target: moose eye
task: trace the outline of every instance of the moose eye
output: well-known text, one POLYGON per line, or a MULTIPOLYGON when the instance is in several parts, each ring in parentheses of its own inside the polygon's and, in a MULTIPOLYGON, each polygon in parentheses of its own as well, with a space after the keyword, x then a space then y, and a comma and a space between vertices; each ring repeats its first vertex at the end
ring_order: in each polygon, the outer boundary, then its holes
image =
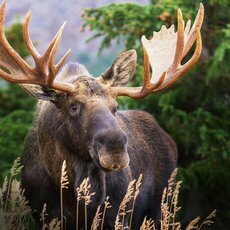
POLYGON ((78 104, 71 104, 70 107, 70 111, 73 113, 79 113, 80 111, 80 105, 78 104))

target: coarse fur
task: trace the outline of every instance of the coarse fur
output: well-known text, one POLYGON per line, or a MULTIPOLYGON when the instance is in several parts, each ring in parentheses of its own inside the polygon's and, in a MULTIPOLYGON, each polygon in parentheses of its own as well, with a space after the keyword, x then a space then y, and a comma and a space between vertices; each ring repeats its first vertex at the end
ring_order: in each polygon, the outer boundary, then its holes
MULTIPOLYGON (((177 155, 176 146, 171 138, 157 123, 152 116, 145 112, 136 110, 118 111, 115 97, 111 92, 110 87, 124 85, 132 78, 135 68, 137 54, 133 51, 128 51, 119 55, 113 64, 98 80, 90 75, 84 66, 74 63, 67 64, 57 78, 74 84, 76 92, 73 96, 42 87, 38 89, 27 85, 22 85, 28 92, 42 100, 38 102, 37 111, 32 128, 26 138, 23 159, 22 186, 33 210, 35 220, 40 226, 40 214, 45 202, 47 206, 48 220, 58 217, 60 220, 60 187, 61 167, 64 160, 66 160, 69 183, 68 189, 64 189, 63 200, 67 229, 76 229, 75 223, 76 211, 76 189, 85 178, 89 177, 91 185, 90 191, 96 192, 92 198, 93 202, 88 205, 88 226, 92 225, 92 220, 99 205, 102 205, 108 195, 113 208, 107 209, 104 224, 104 229, 113 229, 116 216, 121 202, 126 192, 127 187, 130 181, 137 178, 143 173, 143 180, 139 195, 134 209, 133 228, 138 230, 145 216, 159 221, 161 196, 170 175, 176 166, 177 155)), ((80 203, 79 220, 79 226, 84 227, 84 216, 83 203, 80 203)))

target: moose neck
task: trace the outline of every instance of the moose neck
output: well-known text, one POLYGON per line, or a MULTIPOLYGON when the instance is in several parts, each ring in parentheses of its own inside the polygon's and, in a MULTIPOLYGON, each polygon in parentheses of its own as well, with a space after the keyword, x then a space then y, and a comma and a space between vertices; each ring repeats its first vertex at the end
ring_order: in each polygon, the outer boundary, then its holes
POLYGON ((76 190, 80 185, 84 179, 89 178, 90 186, 91 184, 90 190, 90 194, 96 191, 98 192, 94 194, 93 199, 94 200, 93 204, 96 208, 97 207, 103 203, 106 197, 106 172, 103 171, 94 164, 94 162, 87 162, 89 163, 81 164, 77 164, 79 165, 74 164, 75 181, 74 182, 74 190, 76 193, 76 190))

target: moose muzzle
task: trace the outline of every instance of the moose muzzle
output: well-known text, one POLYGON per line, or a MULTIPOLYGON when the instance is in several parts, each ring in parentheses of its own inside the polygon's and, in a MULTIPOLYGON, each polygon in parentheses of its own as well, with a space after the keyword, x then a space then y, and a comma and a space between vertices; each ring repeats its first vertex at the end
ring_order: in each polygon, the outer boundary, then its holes
POLYGON ((128 166, 130 161, 129 156, 127 150, 127 137, 125 133, 120 129, 116 130, 103 130, 97 133, 94 138, 93 143, 94 141, 94 147, 97 153, 100 165, 104 168, 108 170, 117 170, 122 169, 128 166))

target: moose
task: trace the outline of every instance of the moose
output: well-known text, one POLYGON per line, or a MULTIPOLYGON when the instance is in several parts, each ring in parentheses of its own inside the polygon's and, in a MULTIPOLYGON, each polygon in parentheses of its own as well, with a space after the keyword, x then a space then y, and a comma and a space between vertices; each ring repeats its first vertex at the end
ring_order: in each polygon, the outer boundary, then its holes
MULTIPOLYGON (((29 94, 39 99, 33 125, 26 138, 22 160, 24 167, 22 173, 22 187, 33 211, 33 215, 39 228, 41 228, 40 217, 44 203, 47 205, 48 220, 55 218, 61 218, 60 197, 60 183, 62 162, 66 159, 69 188, 64 191, 63 202, 63 208, 66 224, 66 229, 76 229, 75 219, 76 215, 76 190, 84 179, 88 177, 91 184, 91 189, 95 194, 92 202, 88 208, 88 227, 92 223, 97 207, 104 204, 105 198, 109 196, 112 208, 107 211, 104 222, 104 229, 113 229, 116 216, 121 202, 125 194, 130 181, 143 175, 142 187, 134 208, 133 229, 139 229, 144 217, 151 218, 157 222, 160 217, 160 206, 163 190, 166 185, 171 173, 175 169, 177 160, 177 150, 176 145, 172 139, 158 124, 153 117, 144 111, 132 110, 119 111, 116 100, 117 96, 126 96, 137 99, 145 97, 151 93, 160 91, 174 83, 198 61, 202 48, 202 44, 200 31, 203 20, 204 10, 201 3, 194 23, 192 27, 189 19, 185 25, 180 8, 177 13, 178 29, 176 33, 173 25, 167 29, 164 25, 159 32, 154 32, 150 41, 143 35, 142 42, 144 55, 143 86, 131 87, 125 85, 131 80, 135 72, 137 57, 136 50, 130 50, 119 54, 111 66, 97 78, 93 77, 82 64, 74 63, 68 63, 61 69, 69 53, 69 50, 58 63, 54 64, 54 57, 58 47, 64 27, 63 25, 53 39, 44 54, 40 55, 34 47, 29 35, 28 27, 31 15, 30 10, 26 17, 23 27, 23 35, 26 46, 34 60, 35 66, 28 65, 10 45, 5 36, 4 30, 5 0, 0 8, 0 76, 7 81, 20 84, 29 94), (192 47, 196 40, 195 52, 185 64, 180 63, 192 47)), ((79 215, 79 229, 85 227, 83 205, 80 204, 79 215)))

